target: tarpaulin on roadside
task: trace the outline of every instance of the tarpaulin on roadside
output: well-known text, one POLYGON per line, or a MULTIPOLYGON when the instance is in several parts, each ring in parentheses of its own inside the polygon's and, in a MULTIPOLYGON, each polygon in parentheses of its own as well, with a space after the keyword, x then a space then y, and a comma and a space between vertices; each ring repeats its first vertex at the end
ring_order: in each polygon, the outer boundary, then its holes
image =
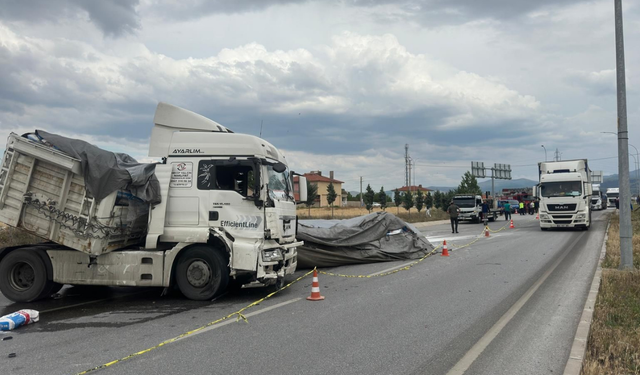
POLYGON ((329 267, 351 264, 357 264, 411 259, 418 259, 435 249, 414 226, 387 212, 380 212, 345 220, 300 220, 297 238, 304 241, 304 245, 298 248, 298 268, 329 267))

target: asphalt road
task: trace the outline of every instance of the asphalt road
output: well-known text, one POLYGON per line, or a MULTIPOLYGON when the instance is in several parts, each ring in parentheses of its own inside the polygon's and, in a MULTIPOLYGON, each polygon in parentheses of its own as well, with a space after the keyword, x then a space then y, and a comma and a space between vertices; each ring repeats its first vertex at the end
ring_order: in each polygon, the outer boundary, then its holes
MULTIPOLYGON (((594 224, 590 231, 541 231, 533 216, 514 216, 515 229, 506 228, 488 237, 481 236, 482 225, 460 224, 460 234, 451 234, 448 224, 419 226, 429 240, 438 244, 446 238, 450 252, 449 258, 436 254, 411 268, 384 277, 354 278, 320 275, 320 288, 325 301, 313 302, 304 299, 310 294, 311 278, 307 277, 244 312, 248 322, 232 318, 157 348, 158 344, 228 315, 267 295, 271 290, 264 288, 243 289, 212 302, 188 301, 175 292, 161 298, 161 289, 64 287, 59 298, 28 304, 13 304, 0 295, 0 315, 24 308, 41 310, 41 321, 0 336, 13 339, 0 341, 0 374, 75 374, 150 348, 155 348, 92 373, 111 374, 158 374, 179 373, 232 375, 254 373, 313 374, 559 374, 563 371, 596 265, 606 226, 606 211, 594 214, 594 224), (478 239, 471 246, 460 247, 478 239)), ((323 271, 357 275, 367 275, 405 265, 407 261, 332 268, 323 271)), ((494 231, 503 227, 507 222, 499 221, 490 225, 494 231)))

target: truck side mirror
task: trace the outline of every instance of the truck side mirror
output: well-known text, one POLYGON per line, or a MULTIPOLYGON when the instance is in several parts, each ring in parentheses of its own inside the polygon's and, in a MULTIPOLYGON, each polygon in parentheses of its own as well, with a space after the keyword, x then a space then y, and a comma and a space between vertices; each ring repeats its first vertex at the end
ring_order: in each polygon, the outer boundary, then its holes
POLYGON ((298 176, 298 180, 299 196, 298 203, 306 202, 308 198, 307 195, 307 181, 306 177, 302 176, 298 176))

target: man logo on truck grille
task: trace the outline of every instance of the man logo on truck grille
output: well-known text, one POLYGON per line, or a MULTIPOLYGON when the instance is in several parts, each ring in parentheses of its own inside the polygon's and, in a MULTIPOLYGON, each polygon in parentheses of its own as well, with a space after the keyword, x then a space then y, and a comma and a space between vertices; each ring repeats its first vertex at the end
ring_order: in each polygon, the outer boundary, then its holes
POLYGON ((238 215, 236 221, 222 220, 221 223, 221 227, 228 227, 241 230, 254 230, 258 229, 261 223, 262 219, 260 216, 252 216, 238 215))

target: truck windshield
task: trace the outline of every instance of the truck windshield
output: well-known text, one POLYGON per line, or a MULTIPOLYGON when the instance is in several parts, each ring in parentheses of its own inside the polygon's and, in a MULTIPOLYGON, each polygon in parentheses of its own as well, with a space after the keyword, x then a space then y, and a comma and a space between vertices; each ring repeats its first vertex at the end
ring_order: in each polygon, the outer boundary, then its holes
POLYGON ((454 203, 461 208, 471 208, 475 207, 475 199, 471 198, 463 199, 458 199, 454 198, 454 203))
POLYGON ((619 193, 615 192, 611 192, 606 195, 610 198, 615 198, 619 197, 619 193))
POLYGON ((550 182, 542 183, 540 188, 542 197, 546 197, 573 196, 580 196, 582 191, 580 186, 582 185, 580 181, 564 181, 560 182, 550 182))
POLYGON ((291 186, 290 175, 288 168, 283 172, 281 173, 275 171, 271 165, 267 165, 267 169, 269 189, 269 195, 271 199, 276 200, 287 200, 294 201, 292 185, 291 186))

